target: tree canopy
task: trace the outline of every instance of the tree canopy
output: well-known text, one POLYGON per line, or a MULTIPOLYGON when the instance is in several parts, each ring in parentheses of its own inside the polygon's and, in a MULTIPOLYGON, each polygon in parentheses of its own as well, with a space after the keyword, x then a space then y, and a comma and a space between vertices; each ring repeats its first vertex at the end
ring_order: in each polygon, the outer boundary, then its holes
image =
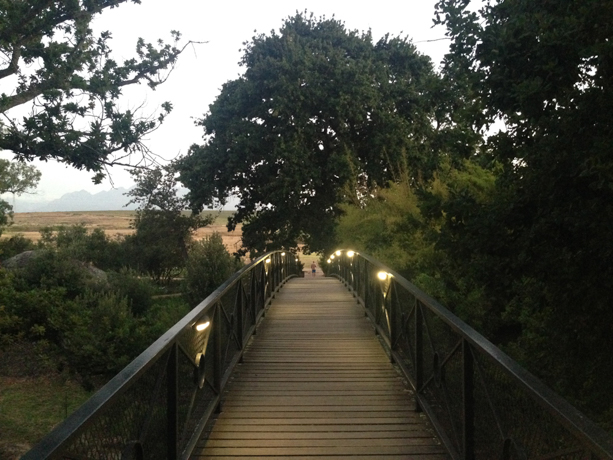
POLYGON ((184 268, 188 255, 188 249, 191 243, 193 233, 199 228, 209 225, 213 219, 212 215, 203 216, 195 214, 188 215, 185 211, 188 207, 187 198, 178 194, 176 172, 171 165, 147 170, 134 170, 133 175, 136 185, 126 194, 132 198, 129 203, 139 203, 132 225, 136 232, 126 237, 126 249, 130 254, 131 262, 139 271, 150 274, 154 280, 168 282, 184 268))
POLYGON ((245 44, 241 65, 245 67, 244 75, 225 84, 219 96, 199 123, 204 128, 205 144, 193 146, 179 165, 181 180, 190 190, 189 198, 195 210, 214 205, 233 195, 238 198, 237 212, 229 221, 230 230, 241 222, 245 248, 261 250, 277 247, 295 247, 300 239, 315 251, 330 246, 333 240, 335 220, 340 213, 339 203, 358 200, 366 189, 384 185, 396 175, 408 173, 414 179, 432 174, 436 164, 436 152, 432 145, 433 133, 437 130, 434 90, 437 80, 429 58, 419 54, 408 39, 385 36, 374 44, 371 34, 347 30, 341 21, 298 14, 287 19, 278 32, 257 35, 245 44))
MULTIPOLYGON (((24 193, 30 193, 35 189, 40 179, 41 175, 40 171, 35 167, 21 162, 11 162, 4 159, 0 159, 0 195, 10 192, 14 196, 18 196, 24 193)), ((0 235, 3 226, 9 223, 9 219, 12 219, 12 207, 7 201, 0 199, 0 235)))
MULTIPOLYGON (((172 32, 171 44, 166 44, 160 40, 154 45, 139 39, 136 48, 136 57, 118 64, 112 57, 110 43, 112 37, 110 31, 95 36, 90 26, 95 16, 128 0, 76 0, 64 1, 32 0, 26 1, 0 0, 0 80, 6 89, 0 96, 0 150, 10 150, 21 160, 56 159, 79 169, 85 169, 96 173, 95 180, 101 180, 105 165, 127 164, 126 156, 138 152, 140 160, 148 158, 148 150, 141 140, 148 133, 156 129, 171 109, 170 103, 164 103, 157 117, 144 117, 131 110, 124 110, 119 103, 122 89, 129 85, 145 83, 153 89, 166 79, 182 50, 176 46, 180 38, 179 32, 172 32), (14 118, 10 110, 21 106, 30 108, 27 114, 20 119, 14 118)), ((137 4, 141 0, 130 0, 137 4)))
POLYGON ((518 355, 551 384, 592 413, 611 406, 610 382, 595 375, 611 375, 613 303, 613 239, 611 229, 613 218, 613 76, 613 1, 605 0, 538 2, 519 0, 489 1, 479 12, 469 10, 470 2, 462 0, 441 0, 438 4, 438 20, 446 24, 453 45, 446 59, 446 71, 464 82, 471 92, 475 127, 501 119, 507 127, 484 142, 484 153, 502 166, 490 204, 478 208, 461 197, 448 202, 444 210, 448 223, 438 244, 453 255, 458 265, 485 285, 488 296, 501 307, 500 316, 522 328, 518 355))

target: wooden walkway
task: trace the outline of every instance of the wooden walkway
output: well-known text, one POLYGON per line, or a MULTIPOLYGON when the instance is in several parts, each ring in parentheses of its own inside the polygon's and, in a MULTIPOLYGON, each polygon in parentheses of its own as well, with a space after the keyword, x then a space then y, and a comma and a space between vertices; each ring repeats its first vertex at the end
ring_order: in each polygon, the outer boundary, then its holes
POLYGON ((224 397, 223 410, 196 449, 193 459, 230 458, 258 458, 411 459, 443 460, 448 458, 423 415, 414 412, 412 396, 405 383, 390 363, 363 311, 341 283, 332 278, 309 277, 292 280, 282 288, 244 356, 245 363, 239 365, 224 397))

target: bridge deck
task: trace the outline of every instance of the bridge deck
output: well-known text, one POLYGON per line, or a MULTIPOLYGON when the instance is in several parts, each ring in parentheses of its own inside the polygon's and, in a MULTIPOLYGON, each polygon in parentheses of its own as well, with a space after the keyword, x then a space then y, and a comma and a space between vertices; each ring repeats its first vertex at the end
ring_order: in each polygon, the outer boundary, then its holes
POLYGON ((239 365, 224 397, 223 410, 196 450, 193 459, 228 458, 349 458, 414 458, 440 460, 448 458, 424 417, 413 411, 413 400, 407 386, 390 363, 362 310, 343 286, 335 278, 308 278, 291 280, 279 293, 244 357, 245 363, 239 365))

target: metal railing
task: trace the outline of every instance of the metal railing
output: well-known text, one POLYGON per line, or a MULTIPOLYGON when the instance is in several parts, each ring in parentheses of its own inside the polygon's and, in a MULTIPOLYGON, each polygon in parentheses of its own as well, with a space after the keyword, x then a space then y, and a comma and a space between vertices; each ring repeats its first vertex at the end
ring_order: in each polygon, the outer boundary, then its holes
POLYGON ((485 338, 411 283, 369 256, 345 250, 337 252, 327 266, 327 274, 338 277, 350 289, 374 324, 376 333, 380 335, 392 361, 398 365, 414 389, 417 410, 426 412, 452 459, 471 459, 613 459, 613 439, 576 409, 510 358, 485 338))
POLYGON ((293 254, 277 251, 261 257, 235 274, 140 355, 22 458, 28 460, 53 459, 123 460, 162 459, 187 459, 192 452, 207 422, 215 412, 220 410, 220 397, 235 365, 240 361, 245 346, 275 294, 288 279, 296 275, 297 264, 293 254))

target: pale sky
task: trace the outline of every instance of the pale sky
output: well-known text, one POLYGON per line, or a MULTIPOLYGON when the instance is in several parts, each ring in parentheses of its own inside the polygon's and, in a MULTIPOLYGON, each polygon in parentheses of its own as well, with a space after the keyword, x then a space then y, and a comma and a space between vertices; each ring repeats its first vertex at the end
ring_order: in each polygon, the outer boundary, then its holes
MULTIPOLYGON (((306 9, 318 16, 334 17, 345 22, 346 29, 371 30, 375 41, 385 34, 410 36, 419 51, 430 56, 436 65, 440 62, 449 45, 448 40, 429 42, 444 37, 444 29, 440 26, 432 28, 435 0, 382 0, 362 3, 332 0, 246 1, 206 2, 202 0, 142 0, 142 5, 124 4, 99 16, 94 26, 98 31, 111 30, 113 38, 110 44, 118 61, 132 57, 138 37, 154 42, 159 38, 169 41, 171 29, 181 31, 184 40, 209 42, 186 50, 181 56, 176 68, 168 80, 154 92, 144 85, 124 91, 126 105, 133 108, 144 105, 144 114, 154 114, 165 100, 172 102, 174 109, 160 129, 149 137, 147 144, 155 153, 169 160, 186 152, 190 145, 201 141, 202 129, 193 125, 193 120, 204 115, 226 81, 234 79, 243 71, 238 62, 242 54, 239 50, 244 42, 249 40, 257 33, 268 33, 273 29, 278 30, 284 19, 306 9)), ((28 201, 45 201, 58 198, 68 192, 83 190, 95 193, 112 188, 109 179, 97 186, 92 183, 90 173, 75 170, 54 162, 34 162, 43 174, 36 195, 27 197, 28 201)), ((112 171, 112 180, 115 187, 128 187, 133 184, 128 173, 120 169, 112 171)), ((11 159, 11 154, 0 153, 1 157, 11 159)))

